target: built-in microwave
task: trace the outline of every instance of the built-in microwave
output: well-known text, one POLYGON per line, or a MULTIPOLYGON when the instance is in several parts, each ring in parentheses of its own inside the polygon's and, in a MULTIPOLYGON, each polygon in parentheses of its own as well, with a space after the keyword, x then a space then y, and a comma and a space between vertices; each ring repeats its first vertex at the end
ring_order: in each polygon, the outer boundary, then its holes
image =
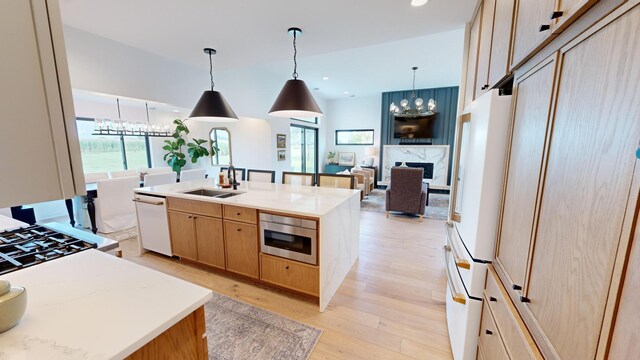
POLYGON ((290 259, 314 265, 317 265, 317 222, 312 220, 283 216, 265 213, 260 213, 261 241, 261 252, 290 259))

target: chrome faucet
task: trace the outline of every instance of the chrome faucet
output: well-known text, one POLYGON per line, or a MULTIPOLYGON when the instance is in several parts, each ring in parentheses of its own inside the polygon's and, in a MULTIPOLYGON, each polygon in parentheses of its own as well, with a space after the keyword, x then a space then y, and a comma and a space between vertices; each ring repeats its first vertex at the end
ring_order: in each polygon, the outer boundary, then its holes
POLYGON ((229 165, 228 170, 227 177, 230 179, 232 179, 233 190, 237 190, 237 185, 239 184, 236 180, 236 175, 235 168, 233 165, 229 165), (231 177, 232 175, 230 174, 233 174, 233 177, 231 177))

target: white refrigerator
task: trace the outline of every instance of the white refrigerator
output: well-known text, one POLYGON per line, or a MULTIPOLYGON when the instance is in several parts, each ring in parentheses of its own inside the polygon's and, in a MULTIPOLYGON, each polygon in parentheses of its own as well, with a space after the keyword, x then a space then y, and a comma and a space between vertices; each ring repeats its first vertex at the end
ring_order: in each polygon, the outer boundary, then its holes
POLYGON ((511 104, 511 96, 500 96, 498 90, 491 90, 474 101, 457 119, 453 175, 449 216, 446 226, 447 237, 443 250, 448 283, 446 302, 446 313, 450 340, 455 360, 465 360, 476 359, 477 345, 482 308, 482 298, 487 272, 487 264, 493 261, 502 191, 503 175, 509 129, 509 123, 511 104))

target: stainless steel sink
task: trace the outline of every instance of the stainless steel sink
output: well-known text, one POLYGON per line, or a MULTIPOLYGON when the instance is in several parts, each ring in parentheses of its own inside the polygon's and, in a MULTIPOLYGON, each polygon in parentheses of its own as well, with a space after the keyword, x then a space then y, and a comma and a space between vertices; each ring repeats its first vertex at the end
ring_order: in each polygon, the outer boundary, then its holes
POLYGON ((198 189, 196 190, 187 191, 181 192, 181 193, 185 194, 203 196, 217 198, 226 198, 238 195, 241 193, 227 192, 208 189, 198 189))

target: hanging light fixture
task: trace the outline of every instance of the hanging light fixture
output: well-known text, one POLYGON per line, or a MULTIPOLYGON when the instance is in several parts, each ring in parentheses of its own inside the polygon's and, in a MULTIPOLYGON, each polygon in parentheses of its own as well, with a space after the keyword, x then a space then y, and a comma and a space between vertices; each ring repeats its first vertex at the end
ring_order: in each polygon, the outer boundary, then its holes
POLYGON ((413 73, 413 85, 410 100, 404 99, 400 101, 400 106, 399 106, 392 102, 390 109, 391 114, 397 117, 421 117, 433 115, 435 112, 436 104, 434 99, 430 99, 425 106, 423 99, 416 96, 415 91, 415 78, 418 67, 412 67, 413 73), (412 109, 412 102, 415 107, 412 109))
POLYGON ((119 98, 116 98, 116 102, 118 115, 118 119, 116 120, 97 118, 94 120, 95 126, 94 131, 91 135, 97 135, 102 136, 106 135, 119 136, 138 136, 161 137, 171 137, 170 129, 168 125, 163 126, 150 124, 149 109, 148 104, 145 102, 147 122, 136 122, 126 121, 122 119, 121 114, 120 102, 119 98))
POLYGON ((293 27, 288 29, 288 33, 293 35, 293 46, 294 54, 293 58, 294 64, 293 78, 286 82, 269 112, 269 115, 277 117, 296 118, 308 118, 321 117, 323 114, 303 80, 298 80, 297 65, 297 48, 296 43, 297 37, 302 31, 298 28, 293 27))
POLYGON ((212 65, 212 55, 216 54, 216 50, 211 48, 205 48, 204 52, 209 55, 210 65, 211 90, 205 90, 191 113, 189 117, 191 119, 205 121, 228 122, 233 121, 237 121, 238 117, 225 100, 221 93, 214 90, 214 85, 212 65))

